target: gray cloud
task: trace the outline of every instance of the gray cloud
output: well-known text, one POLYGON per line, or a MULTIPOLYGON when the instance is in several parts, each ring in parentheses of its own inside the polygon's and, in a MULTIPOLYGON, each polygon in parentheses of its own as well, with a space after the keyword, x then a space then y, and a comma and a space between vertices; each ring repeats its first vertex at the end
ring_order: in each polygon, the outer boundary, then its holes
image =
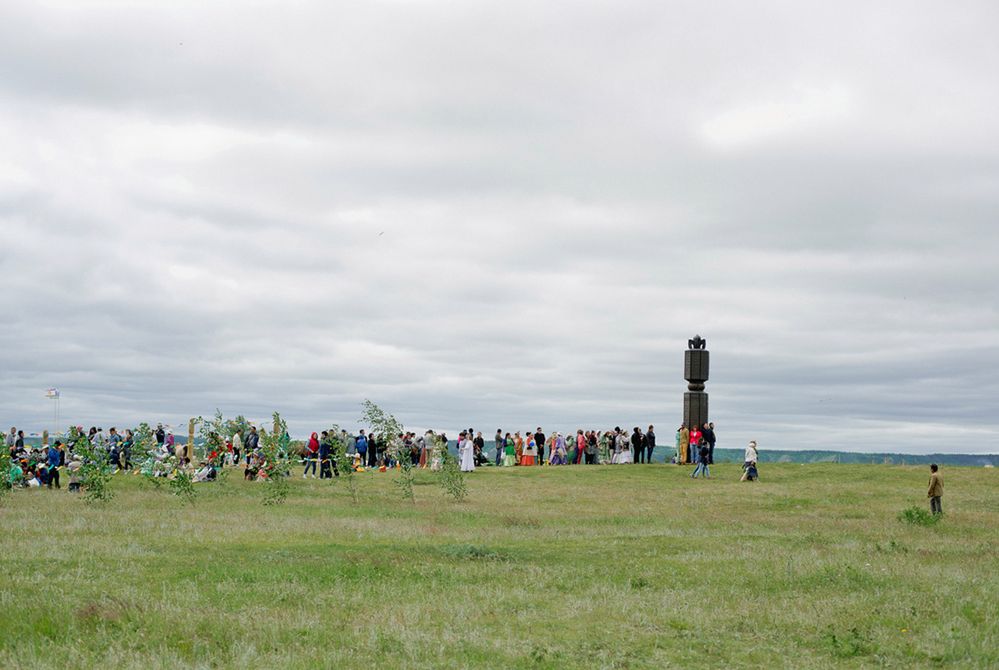
POLYGON ((81 423, 175 422, 219 408, 260 419, 279 408, 299 434, 332 421, 355 425, 361 399, 371 397, 414 427, 551 428, 678 423, 682 396, 681 351, 694 332, 708 336, 713 353, 712 408, 725 447, 756 438, 766 447, 917 451, 999 450, 997 308, 999 136, 995 5, 975 2, 959 13, 936 5, 784 3, 695 7, 665 3, 437 3, 165 4, 160 8, 55 2, 0 9, 0 308, 0 421, 37 430, 51 422, 43 388, 63 388, 63 417, 81 423))

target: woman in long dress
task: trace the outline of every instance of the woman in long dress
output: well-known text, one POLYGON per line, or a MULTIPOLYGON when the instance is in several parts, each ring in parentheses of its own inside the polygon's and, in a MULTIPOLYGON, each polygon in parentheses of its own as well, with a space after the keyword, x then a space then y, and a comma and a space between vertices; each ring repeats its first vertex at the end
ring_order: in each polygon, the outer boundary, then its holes
POLYGON ((550 461, 549 460, 550 465, 566 465, 566 443, 564 438, 560 433, 556 432, 553 437, 550 461))
POLYGON ((448 447, 446 435, 443 433, 439 436, 434 434, 432 431, 428 431, 426 438, 430 449, 430 469, 435 472, 441 470, 443 464, 444 454, 448 447))
POLYGON ((475 470, 474 455, 474 445, 467 433, 463 432, 460 435, 459 448, 461 459, 460 468, 462 472, 471 472, 475 470))
POLYGON ((528 430, 523 450, 520 464, 524 466, 531 466, 535 464, 535 459, 537 452, 537 450, 534 436, 528 430))
POLYGON ((514 463, 517 465, 521 464, 523 453, 524 441, 519 431, 514 433, 515 453, 515 459, 514 463))
POLYGON ((616 437, 616 463, 620 464, 633 463, 634 461, 632 454, 628 437, 622 432, 616 437))
POLYGON ((504 443, 504 451, 502 463, 503 467, 507 467, 515 465, 515 456, 516 448, 514 440, 508 431, 505 436, 504 443))
POLYGON ((599 453, 598 460, 600 464, 608 464, 612 462, 611 457, 613 436, 609 431, 601 433, 598 440, 599 446, 599 453))

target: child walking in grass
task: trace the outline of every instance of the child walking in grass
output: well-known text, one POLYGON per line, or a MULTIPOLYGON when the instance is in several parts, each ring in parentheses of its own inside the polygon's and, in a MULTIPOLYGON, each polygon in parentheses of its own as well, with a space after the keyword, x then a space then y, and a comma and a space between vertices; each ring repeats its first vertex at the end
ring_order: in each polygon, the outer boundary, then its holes
POLYGON ((691 476, 693 478, 697 478, 698 473, 703 473, 705 478, 710 478, 708 464, 710 450, 707 441, 702 436, 698 443, 697 465, 691 476))

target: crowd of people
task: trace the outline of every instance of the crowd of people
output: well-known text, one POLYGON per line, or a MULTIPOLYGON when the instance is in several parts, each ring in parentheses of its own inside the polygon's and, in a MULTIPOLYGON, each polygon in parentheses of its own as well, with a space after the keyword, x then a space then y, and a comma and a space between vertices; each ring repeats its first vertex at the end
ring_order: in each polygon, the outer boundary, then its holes
MULTIPOLYGON (((273 472, 255 426, 228 436, 209 435, 197 465, 192 462, 193 448, 176 442, 172 431, 159 424, 152 434, 156 446, 143 450, 139 462, 133 462, 136 439, 134 430, 93 427, 86 434, 81 427, 75 433, 78 442, 55 440, 53 444, 26 449, 23 432, 11 427, 5 442, 11 458, 10 481, 15 486, 61 488, 60 469, 68 471, 70 489, 80 488, 78 473, 84 458, 77 447, 83 439, 92 453, 101 453, 113 470, 169 478, 179 470, 188 473, 195 482, 214 481, 222 467, 242 467, 244 479, 264 480, 273 472)), ((510 432, 498 429, 488 444, 481 431, 471 429, 460 431, 457 442, 457 460, 461 471, 469 472, 483 466, 522 467, 652 463, 653 453, 658 445, 654 425, 644 430, 635 426, 630 432, 619 427, 605 431, 577 429, 576 434, 555 432, 548 435, 541 429, 510 432)), ((430 430, 421 435, 409 431, 389 437, 360 429, 356 435, 340 429, 315 432, 297 449, 285 434, 286 451, 270 457, 300 462, 303 467, 302 477, 332 478, 340 476, 340 468, 388 470, 404 464, 439 471, 448 455, 448 435, 430 430)), ((696 465, 690 477, 709 477, 716 440, 713 422, 697 427, 679 426, 664 461, 680 465, 696 465)), ((746 451, 743 481, 757 478, 757 453, 754 441, 746 451)))

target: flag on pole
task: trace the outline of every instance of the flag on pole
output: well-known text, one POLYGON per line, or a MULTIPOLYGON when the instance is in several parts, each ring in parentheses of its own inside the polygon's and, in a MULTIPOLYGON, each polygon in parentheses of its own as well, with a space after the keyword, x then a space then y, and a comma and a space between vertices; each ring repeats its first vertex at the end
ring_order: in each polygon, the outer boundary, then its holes
POLYGON ((50 388, 45 391, 45 397, 51 399, 60 399, 60 391, 56 388, 50 388))

